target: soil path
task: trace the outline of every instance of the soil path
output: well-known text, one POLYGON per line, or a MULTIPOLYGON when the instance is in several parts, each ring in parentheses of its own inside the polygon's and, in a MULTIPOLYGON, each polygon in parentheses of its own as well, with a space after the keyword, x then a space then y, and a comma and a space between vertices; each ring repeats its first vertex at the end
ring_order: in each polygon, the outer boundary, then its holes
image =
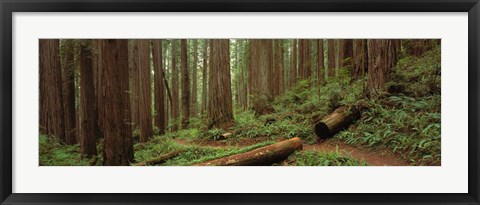
POLYGON ((364 150, 351 146, 339 141, 334 141, 328 140, 318 144, 310 145, 305 143, 302 150, 313 150, 321 152, 334 152, 338 150, 340 153, 356 159, 364 160, 368 165, 373 166, 409 166, 409 164, 398 157, 400 156, 395 156, 387 151, 376 151, 364 150))
MULTIPOLYGON (((375 151, 365 150, 355 147, 346 144, 337 140, 328 140, 321 143, 312 145, 308 144, 303 144, 303 151, 311 150, 321 152, 336 152, 337 148, 340 153, 356 159, 363 160, 370 166, 409 166, 409 164, 401 159, 399 156, 396 156, 387 151, 375 151)), ((189 141, 181 139, 176 139, 175 141, 180 144, 185 145, 190 145, 194 144, 198 146, 220 148, 239 148, 249 146, 261 142, 269 140, 268 138, 251 138, 253 139, 248 139, 231 142, 219 141, 189 141)))

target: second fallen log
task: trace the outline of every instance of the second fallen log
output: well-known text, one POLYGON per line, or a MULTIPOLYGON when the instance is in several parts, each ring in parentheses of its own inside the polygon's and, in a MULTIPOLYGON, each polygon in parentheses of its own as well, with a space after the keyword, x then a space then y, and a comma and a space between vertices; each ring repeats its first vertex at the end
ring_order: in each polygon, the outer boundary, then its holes
POLYGON ((259 148, 243 153, 230 156, 209 161, 201 163, 195 164, 192 166, 255 166, 270 165, 274 163, 279 162, 285 159, 296 150, 302 149, 302 143, 301 138, 295 137, 290 139, 279 142, 274 144, 259 148))
POLYGON ((363 108, 360 106, 343 106, 338 108, 333 112, 321 121, 315 124, 314 129, 315 135, 321 139, 325 139, 332 136, 337 133, 343 129, 347 128, 352 123, 360 118, 360 110, 363 108))

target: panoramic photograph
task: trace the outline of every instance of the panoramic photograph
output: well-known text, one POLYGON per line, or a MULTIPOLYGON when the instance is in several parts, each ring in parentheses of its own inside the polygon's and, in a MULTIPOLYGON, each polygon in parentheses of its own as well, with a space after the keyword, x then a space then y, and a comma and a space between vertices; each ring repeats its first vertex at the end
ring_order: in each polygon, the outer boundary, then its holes
POLYGON ((39 166, 441 166, 441 39, 39 39, 39 166))

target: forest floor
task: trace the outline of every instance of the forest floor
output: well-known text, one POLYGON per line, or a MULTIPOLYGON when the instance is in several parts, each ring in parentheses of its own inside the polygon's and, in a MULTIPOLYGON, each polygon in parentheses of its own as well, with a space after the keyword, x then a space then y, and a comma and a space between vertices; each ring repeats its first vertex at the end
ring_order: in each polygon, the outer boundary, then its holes
MULTIPOLYGON (((441 108, 441 79, 440 46, 418 58, 402 54, 396 66, 393 70, 392 77, 387 85, 388 91, 376 98, 369 99, 365 97, 366 78, 352 81, 347 69, 340 69, 338 74, 322 85, 306 80, 300 82, 272 101, 272 112, 264 115, 257 115, 251 111, 238 108, 234 109, 234 126, 224 129, 207 129, 204 116, 193 117, 189 123, 189 128, 152 137, 148 143, 134 143, 134 162, 142 162, 178 150, 185 151, 159 166, 186 166, 236 154, 242 153, 287 139, 298 137, 303 140, 303 149, 292 153, 286 160, 272 165, 300 166, 441 166, 440 138, 441 108), (367 109, 362 112, 360 118, 346 129, 319 144, 312 126, 339 107, 356 103, 360 99, 366 100, 367 109), (232 134, 226 139, 218 141, 218 136, 227 132, 232 134)), ((40 165, 52 166, 61 165, 101 165, 103 145, 101 139, 98 144, 98 159, 84 159, 80 154, 78 145, 67 146, 59 144, 55 139, 40 135, 40 165)), ((134 139, 138 139, 138 129, 134 133, 134 139)))
MULTIPOLYGON (((397 155, 392 153, 388 150, 369 150, 351 146, 346 144, 342 141, 333 139, 334 140, 326 140, 318 143, 312 144, 304 143, 302 149, 298 152, 311 151, 322 153, 339 153, 348 157, 359 161, 363 161, 367 164, 371 166, 408 166, 409 163, 401 159, 401 157, 397 155)), ((268 138, 254 138, 252 139, 245 139, 238 142, 234 144, 230 144, 226 141, 220 141, 214 140, 204 141, 188 142, 187 140, 179 139, 174 141, 178 143, 187 146, 194 146, 214 148, 242 148, 250 146, 268 140, 268 138)))

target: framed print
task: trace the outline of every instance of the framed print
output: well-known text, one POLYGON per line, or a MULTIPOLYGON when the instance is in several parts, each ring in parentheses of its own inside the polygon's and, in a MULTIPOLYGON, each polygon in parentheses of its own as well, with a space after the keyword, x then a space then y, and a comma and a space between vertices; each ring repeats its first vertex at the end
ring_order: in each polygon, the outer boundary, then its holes
POLYGON ((66 2, 42 1, 1 1, 1 87, 0 91, 1 195, 1 204, 140 203, 177 204, 213 203, 256 204, 284 203, 291 204, 340 203, 479 204, 478 133, 478 1, 344 1, 228 1, 108 1, 66 2))

